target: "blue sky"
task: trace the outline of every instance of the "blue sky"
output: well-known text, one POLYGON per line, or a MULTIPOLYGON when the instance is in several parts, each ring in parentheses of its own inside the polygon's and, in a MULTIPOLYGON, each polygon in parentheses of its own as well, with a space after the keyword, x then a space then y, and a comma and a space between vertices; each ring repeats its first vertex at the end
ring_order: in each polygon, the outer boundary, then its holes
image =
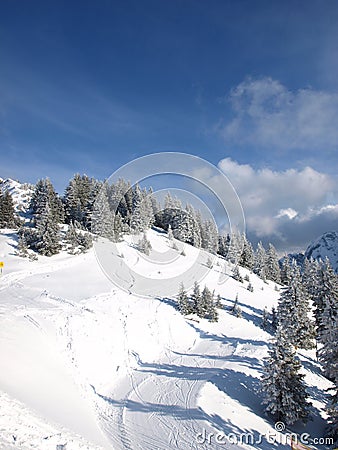
MULTIPOLYGON (((323 209, 337 204, 338 106, 338 7, 337 1, 225 1, 172 0, 168 1, 37 1, 3 0, 1 4, 0 28, 0 120, 1 176, 33 182, 48 175, 61 193, 73 173, 78 172, 101 178, 107 177, 119 167, 136 157, 159 151, 187 152, 204 158, 223 169, 243 197, 247 197, 240 174, 250 169, 252 188, 261 194, 260 208, 248 200, 243 205, 249 212, 248 225, 258 238, 275 236, 276 242, 292 242, 292 246, 302 245, 296 232, 280 224, 285 220, 295 222, 323 209), (301 198, 305 186, 309 186, 314 190, 321 189, 320 195, 311 195, 305 205, 301 198), (290 183, 290 170, 295 170, 304 185, 290 183), (267 179, 276 187, 274 200, 266 200, 269 189, 267 179), (268 224, 259 228, 255 212, 265 217, 268 224), (309 166, 315 172, 303 172, 309 166), (293 195, 298 196, 299 202, 294 202, 293 195)), ((308 227, 310 237, 321 230, 308 227)), ((337 217, 330 215, 333 224, 337 217)))

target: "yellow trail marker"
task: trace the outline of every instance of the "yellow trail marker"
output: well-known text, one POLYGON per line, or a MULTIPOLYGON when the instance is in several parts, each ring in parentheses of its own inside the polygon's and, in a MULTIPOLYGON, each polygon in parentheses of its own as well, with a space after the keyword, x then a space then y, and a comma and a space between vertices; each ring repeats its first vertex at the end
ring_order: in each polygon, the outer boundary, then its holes
POLYGON ((0 262, 0 268, 3 268, 4 266, 4 262, 0 262))

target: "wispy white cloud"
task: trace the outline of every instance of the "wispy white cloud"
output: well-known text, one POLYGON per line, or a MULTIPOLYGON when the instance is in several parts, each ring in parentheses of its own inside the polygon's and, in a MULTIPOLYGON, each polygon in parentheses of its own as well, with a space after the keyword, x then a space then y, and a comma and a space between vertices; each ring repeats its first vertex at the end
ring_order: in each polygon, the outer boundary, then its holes
POLYGON ((292 91, 278 81, 271 78, 266 77, 259 79, 247 79, 231 90, 225 101, 231 106, 232 118, 228 121, 222 120, 216 125, 216 129, 227 143, 250 144, 264 149, 288 151, 296 149, 300 150, 330 152, 338 150, 338 92, 321 91, 310 88, 305 88, 292 91))
POLYGON ((229 158, 225 158, 219 162, 219 167, 227 176, 232 183, 238 194, 243 206, 247 225, 247 230, 258 239, 270 240, 276 243, 280 248, 303 247, 317 235, 337 227, 338 211, 338 184, 336 180, 327 174, 319 172, 310 167, 306 167, 302 170, 290 169, 283 171, 273 171, 269 169, 262 169, 256 170, 249 165, 242 165, 229 158))

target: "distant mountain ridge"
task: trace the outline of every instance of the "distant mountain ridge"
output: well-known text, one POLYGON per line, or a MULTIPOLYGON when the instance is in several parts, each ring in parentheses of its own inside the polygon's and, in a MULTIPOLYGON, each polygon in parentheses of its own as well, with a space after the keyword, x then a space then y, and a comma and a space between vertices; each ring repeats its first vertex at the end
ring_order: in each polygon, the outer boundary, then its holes
POLYGON ((10 178, 4 179, 0 178, 0 189, 3 193, 8 192, 10 193, 13 199, 14 204, 16 212, 26 212, 29 208, 30 203, 32 195, 34 190, 34 186, 28 183, 21 183, 10 178))
POLYGON ((305 252, 305 257, 308 258, 319 259, 323 260, 327 257, 329 259, 332 266, 335 271, 338 272, 338 231, 330 231, 325 233, 312 242, 307 248, 305 252))

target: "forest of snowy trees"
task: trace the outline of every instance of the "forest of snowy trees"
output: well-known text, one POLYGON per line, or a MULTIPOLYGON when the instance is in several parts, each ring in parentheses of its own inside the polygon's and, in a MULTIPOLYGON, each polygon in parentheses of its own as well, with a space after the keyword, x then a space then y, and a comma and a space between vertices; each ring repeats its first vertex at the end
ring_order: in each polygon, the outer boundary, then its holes
MULTIPOLYGON (((201 213, 188 204, 184 205, 168 193, 162 206, 152 195, 151 189, 147 190, 121 179, 115 184, 110 185, 77 173, 70 181, 62 198, 58 195, 49 179, 40 179, 35 186, 28 212, 20 216, 16 213, 11 195, 7 192, 0 193, 0 228, 18 228, 17 254, 24 257, 36 258, 37 253, 48 257, 63 250, 73 254, 86 251, 91 247, 95 234, 118 243, 124 234, 133 233, 141 235, 138 245, 139 250, 149 254, 151 247, 146 235, 146 230, 154 226, 166 231, 174 249, 176 239, 227 258, 233 268, 232 277, 240 282, 244 282, 239 267, 247 268, 265 281, 271 280, 281 292, 277 310, 263 312, 263 328, 274 335, 269 355, 265 362, 262 384, 266 411, 287 424, 291 424, 299 420, 307 420, 310 412, 310 405, 300 369, 301 364, 297 354, 298 349, 315 349, 324 374, 334 385, 327 406, 329 433, 337 443, 338 437, 338 279, 328 260, 320 261, 305 259, 302 267, 286 256, 280 264, 276 250, 271 243, 266 250, 260 241, 255 250, 244 234, 220 234, 214 222, 203 218, 201 213)), ((211 321, 218 321, 218 309, 222 308, 221 297, 215 298, 214 293, 207 287, 202 288, 196 283, 190 297, 182 285, 177 297, 179 310, 183 315, 193 314, 211 321)), ((236 302, 231 313, 240 318, 241 312, 236 302)), ((249 281, 247 290, 254 289, 249 281)))
POLYGON ((281 420, 288 424, 292 424, 301 419, 306 421, 309 416, 311 407, 303 380, 304 375, 300 373, 301 365, 300 361, 296 354, 297 349, 316 349, 317 358, 321 365, 323 374, 332 381, 334 387, 329 398, 327 409, 329 429, 328 434, 337 444, 338 436, 338 411, 337 407, 338 375, 338 278, 332 268, 328 259, 324 261, 306 260, 302 269, 295 262, 285 258, 282 265, 281 276, 283 284, 277 310, 268 320, 265 313, 263 320, 264 328, 272 330, 274 336, 269 355, 265 362, 265 368, 262 380, 262 389, 267 412, 272 413, 276 420, 281 420))
POLYGON ((117 183, 109 185, 88 176, 76 174, 70 181, 62 198, 58 195, 49 179, 41 179, 35 185, 29 211, 24 220, 15 214, 13 202, 8 192, 0 196, 1 227, 14 227, 19 225, 19 249, 22 256, 26 256, 28 250, 47 256, 53 255, 64 249, 74 252, 78 249, 83 251, 91 246, 91 235, 97 235, 118 242, 124 234, 132 233, 141 234, 153 226, 166 230, 172 238, 206 250, 211 253, 226 257, 230 262, 252 270, 262 278, 279 283, 281 277, 277 253, 271 243, 266 251, 260 242, 255 251, 246 237, 235 232, 230 235, 219 233, 216 225, 212 220, 203 218, 200 212, 188 204, 183 205, 179 199, 167 193, 163 205, 159 204, 150 189, 141 189, 139 185, 131 186, 129 182, 121 179, 117 183), (64 224, 68 230, 64 232, 64 224))

